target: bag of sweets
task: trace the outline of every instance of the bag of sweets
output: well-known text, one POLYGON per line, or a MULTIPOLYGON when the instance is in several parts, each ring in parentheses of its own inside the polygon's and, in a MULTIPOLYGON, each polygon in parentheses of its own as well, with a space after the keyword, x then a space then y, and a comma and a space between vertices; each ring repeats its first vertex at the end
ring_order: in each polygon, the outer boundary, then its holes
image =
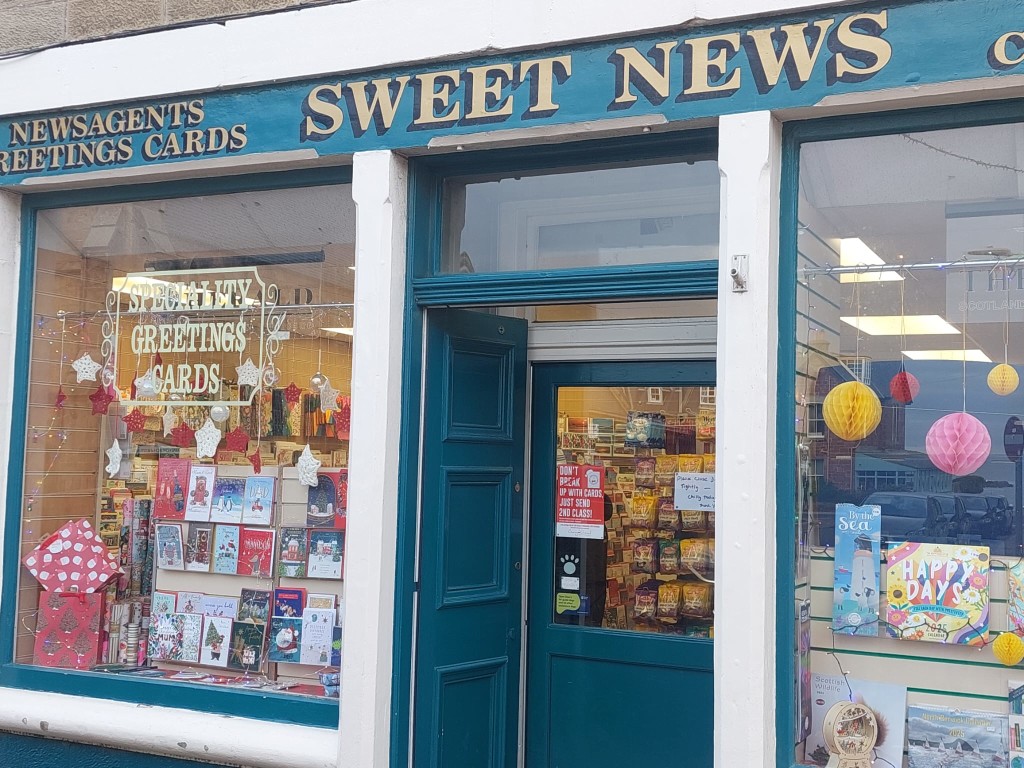
POLYGON ((683 583, 682 614, 703 618, 711 615, 713 609, 711 585, 704 583, 683 583))
POLYGON ((715 570, 715 538, 708 538, 707 543, 705 573, 708 575, 713 575, 715 570))
POLYGON ((705 539, 693 538, 691 539, 684 539, 679 542, 679 550, 680 572, 685 573, 689 573, 691 569, 701 574, 706 567, 707 555, 707 547, 705 539))
POLYGON ((698 473, 704 471, 704 457, 700 455, 690 454, 682 454, 677 457, 678 461, 677 465, 679 472, 698 473))
POLYGON ((655 481, 658 486, 670 486, 674 485, 678 462, 676 455, 663 455, 655 457, 655 481))
POLYGON ((657 615, 659 618, 674 619, 678 617, 683 595, 683 584, 680 582, 667 582, 660 585, 658 589, 658 594, 657 615))
POLYGON ((659 553, 659 571, 663 574, 677 574, 679 571, 679 547, 677 541, 673 540, 666 540, 661 542, 659 553))
POLYGON ((659 551, 658 542, 653 539, 638 539, 633 542, 632 549, 633 561, 632 559, 631 570, 636 573, 653 574, 658 573, 658 559, 659 551))
POLYGON ((681 510, 679 513, 679 530, 684 531, 703 531, 705 528, 705 512, 697 510, 681 510))
POLYGON ((707 473, 715 473, 715 462, 716 454, 703 454, 703 462, 704 466, 703 471, 707 473))
POLYGON ((642 457, 635 460, 635 487, 656 488, 656 459, 653 457, 642 457))
POLYGON ((658 586, 648 583, 636 588, 635 594, 634 617, 638 619, 647 619, 651 620, 655 619, 657 614, 658 592, 658 586))
POLYGON ((657 522, 657 498, 650 494, 636 493, 632 499, 630 520, 632 525, 652 528, 656 526, 657 522))
POLYGON ((669 497, 662 497, 658 500, 657 517, 657 528, 674 531, 679 528, 679 513, 674 507, 674 500, 669 497))
POLYGON ((619 491, 633 491, 636 487, 636 477, 634 473, 621 472, 616 475, 616 485, 619 491))

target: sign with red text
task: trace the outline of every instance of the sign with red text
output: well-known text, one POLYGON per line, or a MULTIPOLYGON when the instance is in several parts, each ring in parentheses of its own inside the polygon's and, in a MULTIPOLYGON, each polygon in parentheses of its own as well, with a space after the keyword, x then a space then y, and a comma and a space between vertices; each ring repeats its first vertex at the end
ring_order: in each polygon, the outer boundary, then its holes
POLYGON ((566 464, 557 466, 556 536, 567 538, 600 539, 604 537, 604 467, 586 465, 566 464))

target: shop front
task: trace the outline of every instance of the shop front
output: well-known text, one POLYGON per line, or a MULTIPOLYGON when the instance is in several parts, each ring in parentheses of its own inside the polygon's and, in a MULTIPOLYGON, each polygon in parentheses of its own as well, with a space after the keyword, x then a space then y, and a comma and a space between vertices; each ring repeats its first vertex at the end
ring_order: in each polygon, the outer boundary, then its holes
MULTIPOLYGON (((221 79, 190 63, 150 84, 122 73, 80 91, 17 86, 0 127, 0 343, 5 502, 0 637, 0 741, 27 766, 35 755, 128 764, 487 766, 619 765, 644 760, 702 766, 825 764, 844 757, 922 768, 955 755, 983 766, 1012 766, 1022 612, 1021 419, 1015 346, 1023 239, 1019 4, 954 0, 753 13, 743 2, 715 13, 735 21, 680 25, 656 16, 584 34, 553 10, 551 32, 513 31, 492 47, 470 29, 401 54, 375 30, 350 51, 303 65, 298 40, 359 22, 372 0, 228 24, 224 45, 255 45, 275 17, 290 31, 269 61, 221 79)), ((157 59, 197 40, 183 29, 78 47, 9 65, 37 85, 146 41, 157 59)))

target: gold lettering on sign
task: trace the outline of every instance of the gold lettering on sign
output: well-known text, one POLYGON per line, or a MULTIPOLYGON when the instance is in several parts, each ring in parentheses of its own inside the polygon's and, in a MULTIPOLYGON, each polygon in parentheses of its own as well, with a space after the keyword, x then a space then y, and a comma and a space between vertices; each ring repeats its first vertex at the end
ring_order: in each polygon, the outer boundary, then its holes
POLYGON ((989 64, 996 69, 1004 70, 1013 68, 1024 61, 1024 32, 1012 31, 1001 35, 992 46, 989 51, 989 64))
POLYGON ((728 73, 728 60, 740 49, 740 36, 738 32, 724 35, 694 38, 685 40, 686 45, 689 50, 688 82, 683 92, 687 96, 710 94, 719 95, 726 92, 738 90, 741 84, 741 71, 738 67, 728 73), (713 45, 716 52, 711 53, 713 45))

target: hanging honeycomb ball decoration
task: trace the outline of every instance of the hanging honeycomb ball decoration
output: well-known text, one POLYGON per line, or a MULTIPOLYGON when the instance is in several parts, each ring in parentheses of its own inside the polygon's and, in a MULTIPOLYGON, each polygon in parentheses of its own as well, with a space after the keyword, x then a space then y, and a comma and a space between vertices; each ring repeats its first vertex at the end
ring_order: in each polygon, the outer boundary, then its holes
POLYGON ((984 424, 975 417, 964 412, 959 412, 947 415, 937 420, 931 427, 925 437, 925 446, 926 452, 933 464, 944 472, 957 476, 969 475, 979 469, 988 459, 991 449, 991 438, 984 424))
POLYGON ((900 371, 891 380, 889 385, 890 393, 894 400, 898 403, 905 405, 910 405, 920 392, 920 382, 915 376, 905 371, 900 371))
POLYGON ((873 432, 880 422, 882 411, 880 400, 871 388, 857 381, 841 383, 830 391, 823 402, 823 417, 828 427, 835 435, 844 440, 851 441, 862 440, 873 432))
POLYGON ((1019 387, 1019 375, 1013 367, 1004 363, 997 365, 990 370, 987 379, 988 386, 996 394, 1002 396, 1006 396, 1014 392, 1019 387))
POLYGON ((992 650, 995 657, 999 662, 1006 666, 1015 666, 1024 661, 1024 641, 1018 635, 1013 632, 1004 632, 998 636, 992 644, 992 650))

